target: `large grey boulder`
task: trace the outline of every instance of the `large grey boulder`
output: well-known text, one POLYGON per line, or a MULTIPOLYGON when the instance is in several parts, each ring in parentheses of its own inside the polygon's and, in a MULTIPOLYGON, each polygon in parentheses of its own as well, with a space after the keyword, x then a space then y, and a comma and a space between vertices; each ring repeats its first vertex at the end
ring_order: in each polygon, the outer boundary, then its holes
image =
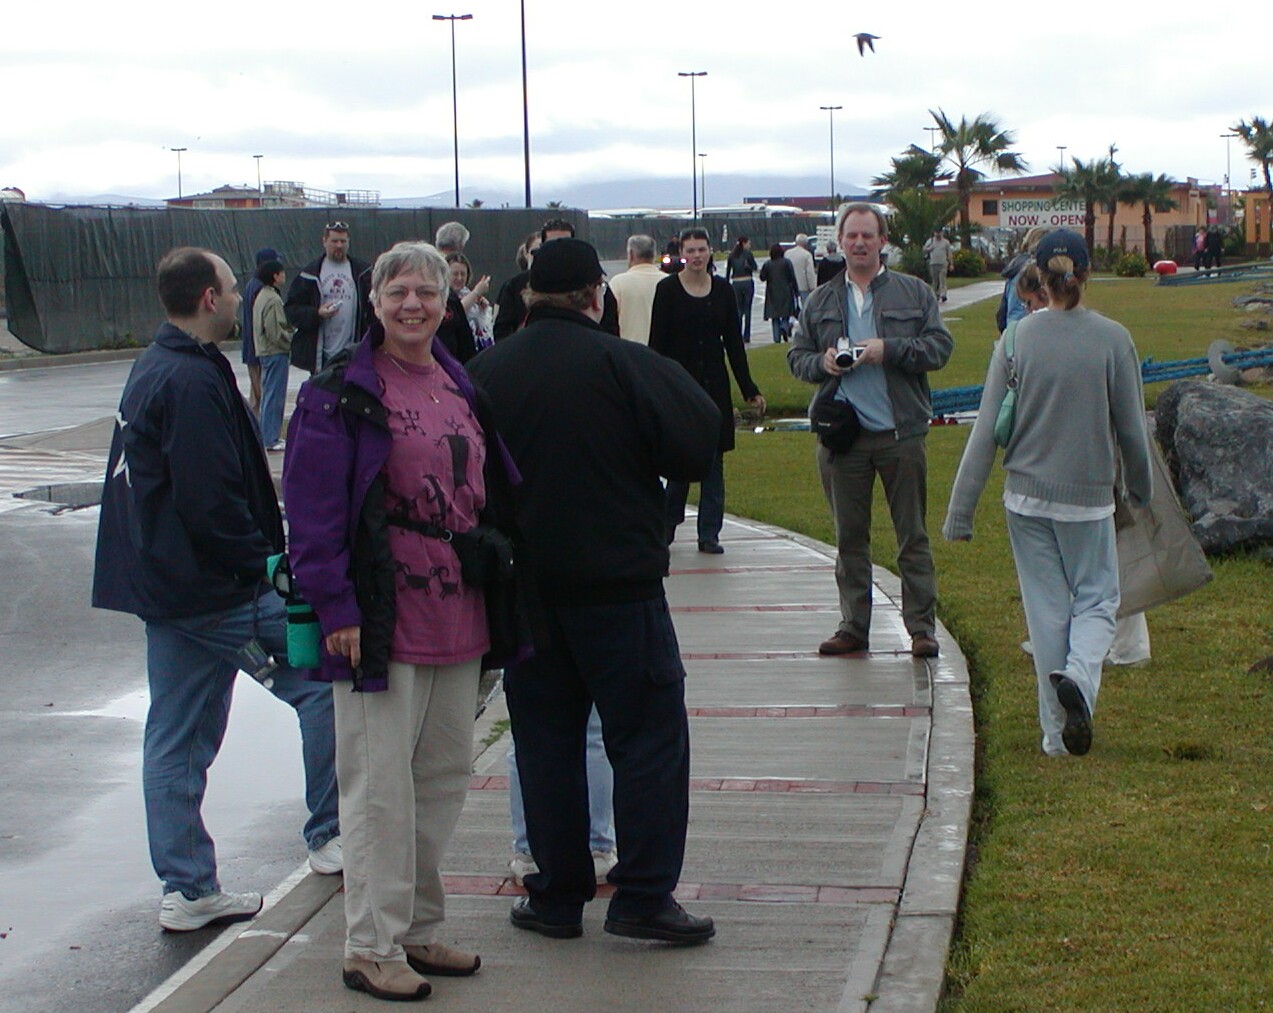
POLYGON ((1182 381, 1172 384, 1156 401, 1156 433, 1199 542, 1209 555, 1273 544, 1273 403, 1232 386, 1196 381, 1182 381))

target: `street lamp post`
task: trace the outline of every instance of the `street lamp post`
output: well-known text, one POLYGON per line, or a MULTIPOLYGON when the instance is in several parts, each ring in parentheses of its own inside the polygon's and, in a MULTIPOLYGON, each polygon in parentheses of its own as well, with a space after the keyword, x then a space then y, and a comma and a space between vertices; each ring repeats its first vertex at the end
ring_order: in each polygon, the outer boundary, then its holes
POLYGON ((693 194, 693 220, 698 221, 698 200, 697 177, 695 160, 697 156, 696 127, 696 111, 695 78, 707 76, 707 71, 698 71, 696 72, 678 72, 678 77, 686 77, 690 79, 691 89, 691 130, 692 150, 691 175, 693 194))
POLYGON ((1233 222, 1233 200, 1231 180, 1231 139, 1239 135, 1234 132, 1228 132, 1218 135, 1226 140, 1226 172, 1224 177, 1225 207, 1226 225, 1233 222))
POLYGON ((698 153, 700 173, 700 185, 699 192, 703 205, 706 206, 705 171, 705 161, 707 153, 698 153))
POLYGON ((1231 190, 1231 139, 1239 135, 1233 132, 1229 132, 1219 135, 1226 140, 1226 163, 1225 186, 1226 190, 1231 190))
POLYGON ((836 209, 836 197, 834 155, 834 112, 843 109, 841 105, 828 105, 818 107, 824 111, 828 111, 829 117, 829 140, 830 162, 830 210, 834 213, 836 209))
POLYGON ((179 200, 183 196, 182 185, 181 154, 189 149, 186 147, 175 147, 168 150, 175 152, 177 157, 177 170, 178 196, 179 200))
POLYGON ((460 208, 460 193, 458 143, 458 102, 456 60, 455 22, 471 20, 474 15, 470 14, 458 15, 454 14, 446 15, 433 14, 432 19, 436 21, 446 21, 450 22, 451 44, 453 100, 453 135, 455 206, 460 208))
POLYGON ((531 190, 528 106, 527 63, 525 0, 521 0, 520 5, 521 31, 521 59, 523 102, 524 169, 525 177, 525 205, 528 209, 532 207, 531 190))
POLYGON ((1060 153, 1060 169, 1063 174, 1065 171, 1065 153, 1068 146, 1064 145, 1058 145, 1057 149, 1060 153))
POLYGON ((256 162, 256 167, 258 183, 258 193, 263 194, 263 189, 261 171, 261 159, 263 158, 263 154, 254 154, 253 157, 256 162))
POLYGON ((940 127, 936 126, 927 126, 923 129, 930 133, 930 151, 936 151, 936 136, 940 131, 940 127))

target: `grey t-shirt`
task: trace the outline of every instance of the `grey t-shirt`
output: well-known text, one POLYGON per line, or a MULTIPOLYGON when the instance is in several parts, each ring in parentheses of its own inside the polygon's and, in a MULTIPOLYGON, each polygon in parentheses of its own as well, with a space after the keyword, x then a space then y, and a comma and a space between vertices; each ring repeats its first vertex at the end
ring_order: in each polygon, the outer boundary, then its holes
POLYGON ((334 262, 329 258, 324 258, 320 274, 320 305, 338 303, 337 313, 323 320, 320 325, 321 364, 328 362, 344 348, 354 342, 357 313, 357 293, 349 260, 334 262))
POLYGON ((923 250, 928 256, 929 264, 933 266, 942 266, 948 264, 952 243, 944 238, 930 238, 924 245, 923 250))

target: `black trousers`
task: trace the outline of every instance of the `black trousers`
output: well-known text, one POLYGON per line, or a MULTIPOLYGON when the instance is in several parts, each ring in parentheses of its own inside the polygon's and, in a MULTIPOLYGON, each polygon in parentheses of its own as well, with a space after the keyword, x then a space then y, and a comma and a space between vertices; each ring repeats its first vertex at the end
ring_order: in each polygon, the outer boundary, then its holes
POLYGON ((641 918, 668 908, 681 872, 687 828, 690 762, 688 724, 684 702, 684 669, 665 597, 615 605, 548 607, 548 644, 537 644, 535 657, 505 670, 505 688, 516 747, 530 848, 540 871, 524 881, 538 916, 548 922, 576 924, 596 889, 589 843, 589 815, 585 760, 585 728, 594 701, 600 715, 607 754, 614 771, 614 816, 619 862, 608 878, 617 889, 609 908, 610 918, 641 918))

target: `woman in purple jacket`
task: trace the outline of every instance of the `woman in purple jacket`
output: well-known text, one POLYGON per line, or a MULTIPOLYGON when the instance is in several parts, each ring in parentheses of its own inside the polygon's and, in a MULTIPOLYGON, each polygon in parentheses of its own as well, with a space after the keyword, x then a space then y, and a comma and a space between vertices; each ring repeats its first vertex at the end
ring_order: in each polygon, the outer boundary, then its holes
POLYGON ((432 245, 401 242, 378 258, 372 274, 372 303, 377 319, 364 340, 301 388, 288 436, 284 486, 290 529, 289 557, 299 589, 317 612, 325 642, 321 677, 340 682, 334 694, 344 858, 347 935, 342 976, 346 986, 387 1000, 423 999, 432 990, 424 975, 465 976, 479 969, 480 958, 437 941, 445 901, 439 866, 466 797, 481 659, 491 646, 483 590, 466 584, 449 533, 470 531, 487 509, 487 452, 501 462, 498 439, 478 419, 485 414, 463 369, 434 338, 448 300, 448 266, 432 245))

